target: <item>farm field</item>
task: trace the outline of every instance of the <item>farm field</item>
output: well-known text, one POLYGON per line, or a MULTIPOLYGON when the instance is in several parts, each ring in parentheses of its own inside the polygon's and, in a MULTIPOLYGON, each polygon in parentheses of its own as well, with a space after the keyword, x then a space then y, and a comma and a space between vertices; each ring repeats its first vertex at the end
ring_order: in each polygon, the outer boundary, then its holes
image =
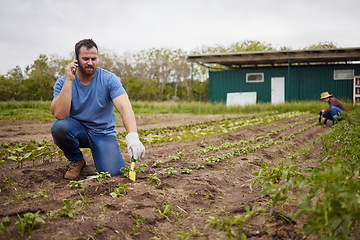
MULTIPOLYGON (((137 116, 139 134, 146 148, 146 157, 136 162, 137 171, 135 183, 123 176, 109 178, 104 174, 98 174, 96 179, 86 180, 87 176, 96 175, 96 170, 90 152, 84 148, 87 164, 78 183, 63 179, 63 175, 67 168, 67 161, 53 144, 50 132, 51 123, 17 122, 2 122, 0 126, 1 160, 0 167, 0 217, 4 239, 224 239, 228 238, 249 239, 300 239, 305 238, 302 230, 307 217, 301 215, 295 219, 292 214, 296 209, 296 192, 289 188, 284 198, 275 199, 271 193, 264 194, 260 179, 253 180, 268 168, 284 169, 288 166, 298 166, 300 171, 314 168, 324 159, 324 148, 319 138, 331 130, 331 122, 326 125, 318 123, 318 116, 312 113, 295 111, 286 113, 231 115, 162 114, 155 116, 137 116), (280 203, 286 198, 285 204, 280 203)), ((123 156, 129 167, 130 160, 125 146, 123 129, 120 125, 117 129, 123 156)), ((312 234, 306 239, 317 239, 312 234)))

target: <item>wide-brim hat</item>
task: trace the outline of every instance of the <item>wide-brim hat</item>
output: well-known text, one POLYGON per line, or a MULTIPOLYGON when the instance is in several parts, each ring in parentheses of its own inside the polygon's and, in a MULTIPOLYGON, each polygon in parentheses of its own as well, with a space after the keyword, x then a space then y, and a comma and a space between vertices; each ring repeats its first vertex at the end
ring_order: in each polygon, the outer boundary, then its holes
POLYGON ((325 99, 333 96, 327 92, 323 92, 322 94, 321 92, 321 98, 320 96, 319 100, 325 99))

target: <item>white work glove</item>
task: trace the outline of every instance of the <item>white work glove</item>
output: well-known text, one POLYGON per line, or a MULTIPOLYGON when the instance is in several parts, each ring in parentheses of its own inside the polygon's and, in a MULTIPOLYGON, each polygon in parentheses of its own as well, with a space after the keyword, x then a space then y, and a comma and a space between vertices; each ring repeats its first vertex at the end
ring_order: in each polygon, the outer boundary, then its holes
POLYGON ((145 148, 144 146, 139 139, 138 133, 136 132, 129 132, 125 138, 125 143, 126 143, 129 154, 130 157, 135 159, 136 160, 140 157, 144 158, 145 154, 145 148))

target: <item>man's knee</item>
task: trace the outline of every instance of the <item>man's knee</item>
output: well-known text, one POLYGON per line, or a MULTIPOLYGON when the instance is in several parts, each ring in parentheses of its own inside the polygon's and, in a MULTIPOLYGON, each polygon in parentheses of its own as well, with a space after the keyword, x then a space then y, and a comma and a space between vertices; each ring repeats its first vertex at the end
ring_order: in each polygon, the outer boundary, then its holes
POLYGON ((55 142, 60 142, 64 140, 66 136, 67 132, 67 127, 64 121, 66 120, 58 120, 54 122, 51 129, 52 135, 55 142))

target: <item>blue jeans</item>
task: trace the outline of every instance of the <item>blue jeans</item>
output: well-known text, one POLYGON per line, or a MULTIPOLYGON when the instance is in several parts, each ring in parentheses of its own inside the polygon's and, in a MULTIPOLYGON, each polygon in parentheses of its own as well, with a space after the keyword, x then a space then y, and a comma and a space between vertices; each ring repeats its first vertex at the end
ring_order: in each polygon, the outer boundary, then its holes
POLYGON ((340 115, 338 114, 342 112, 342 110, 336 107, 332 106, 331 109, 331 110, 330 114, 323 113, 323 117, 327 119, 331 120, 335 122, 338 120, 333 117, 340 115))
POLYGON ((95 165, 98 172, 107 172, 112 176, 121 175, 120 170, 126 166, 120 151, 116 136, 112 135, 96 135, 91 133, 78 121, 72 118, 68 118, 64 120, 58 120, 54 122, 51 129, 54 142, 61 149, 68 160, 73 161, 79 161, 83 159, 83 155, 80 148, 90 148, 91 150, 95 165))

